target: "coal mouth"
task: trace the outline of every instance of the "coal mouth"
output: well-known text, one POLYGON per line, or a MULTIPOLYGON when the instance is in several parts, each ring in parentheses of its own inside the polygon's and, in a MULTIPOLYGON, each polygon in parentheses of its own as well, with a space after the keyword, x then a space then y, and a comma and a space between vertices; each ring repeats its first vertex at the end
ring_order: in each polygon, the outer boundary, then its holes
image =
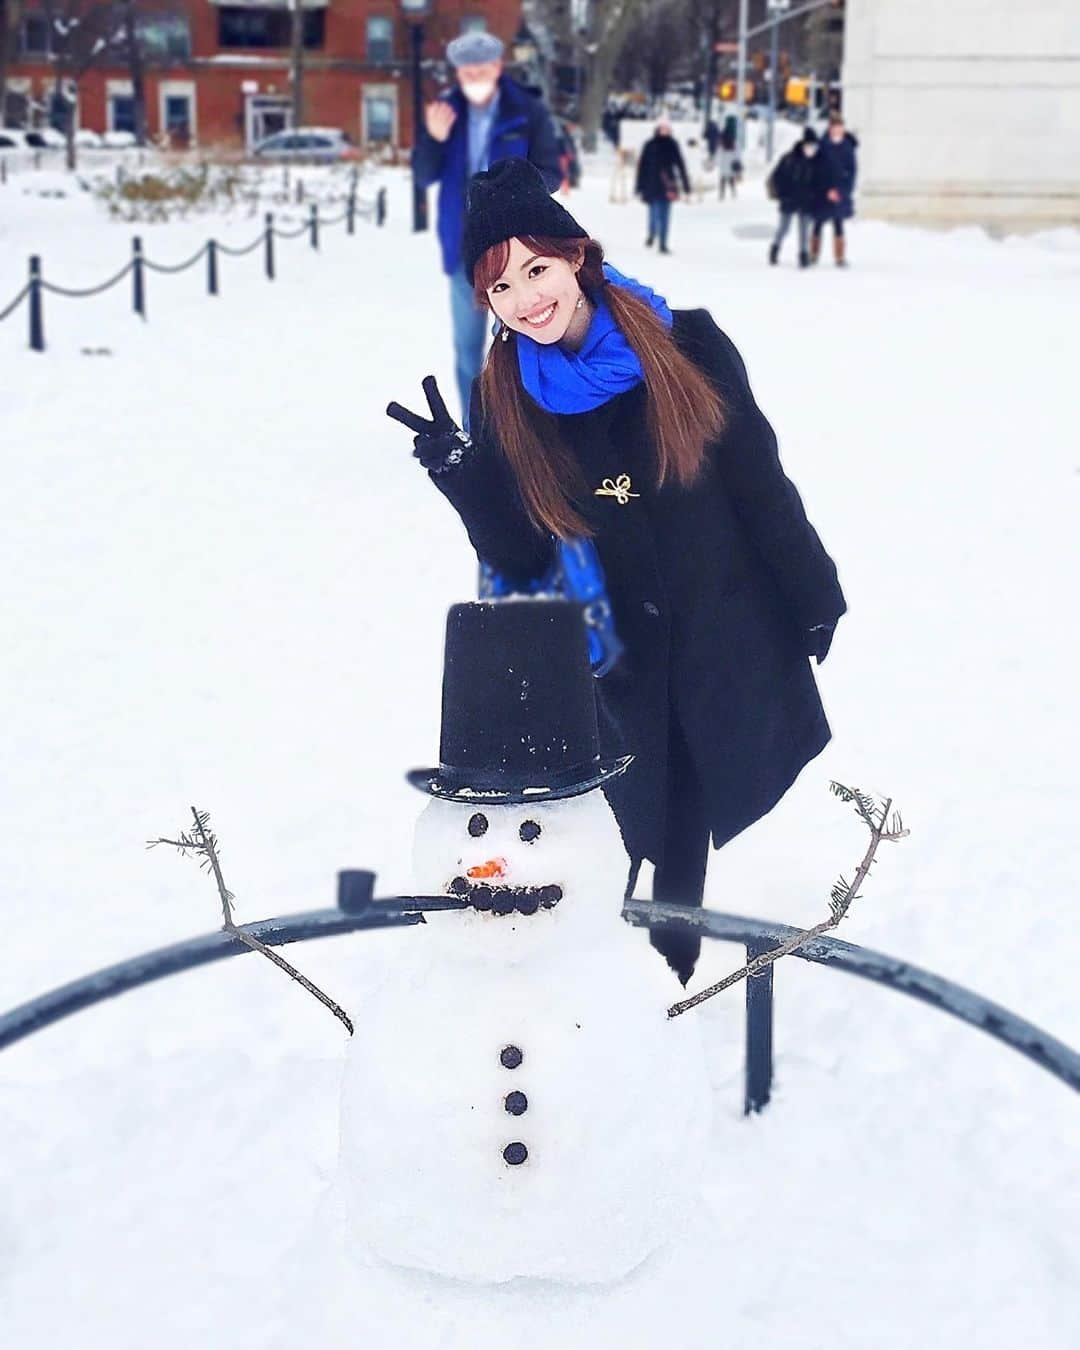
POLYGON ((470 907, 478 911, 503 916, 514 914, 532 915, 541 910, 552 910, 563 897, 562 889, 559 885, 529 886, 494 886, 481 882, 470 882, 467 878, 459 876, 452 881, 448 889, 450 893, 467 901, 470 907))

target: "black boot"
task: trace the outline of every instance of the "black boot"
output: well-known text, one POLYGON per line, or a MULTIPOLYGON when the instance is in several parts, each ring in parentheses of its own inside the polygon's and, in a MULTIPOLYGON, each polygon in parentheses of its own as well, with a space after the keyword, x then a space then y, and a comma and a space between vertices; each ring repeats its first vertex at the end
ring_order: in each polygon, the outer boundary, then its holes
POLYGON ((645 242, 645 247, 651 247, 654 241, 654 236, 651 234, 649 234, 645 242))
POLYGON ((770 245, 769 252, 769 265, 776 265, 779 253, 779 245, 775 242, 770 245))
POLYGON ((810 254, 806 251, 800 251, 799 256, 799 268, 807 268, 810 264, 810 254))
POLYGON ((664 956, 669 966, 676 975, 684 987, 688 984, 700 955, 701 941, 700 937, 691 935, 682 930, 653 929, 650 939, 651 945, 664 956))

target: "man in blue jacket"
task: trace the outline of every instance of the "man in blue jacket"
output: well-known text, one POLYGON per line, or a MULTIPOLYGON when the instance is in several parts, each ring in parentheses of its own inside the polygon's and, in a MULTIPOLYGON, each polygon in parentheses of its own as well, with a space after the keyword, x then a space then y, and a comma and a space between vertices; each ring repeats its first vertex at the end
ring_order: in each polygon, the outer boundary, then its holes
POLYGON ((485 349, 487 312, 478 308, 461 260, 467 179, 512 156, 527 158, 539 169, 550 192, 557 190, 562 178, 556 133, 546 106, 503 72, 503 43, 491 33, 473 32, 457 37, 447 45, 447 57, 456 70, 457 87, 427 105, 412 157, 415 182, 424 187, 439 181, 437 224, 444 271, 449 276, 457 381, 464 414, 467 419, 472 381, 479 374, 485 349))

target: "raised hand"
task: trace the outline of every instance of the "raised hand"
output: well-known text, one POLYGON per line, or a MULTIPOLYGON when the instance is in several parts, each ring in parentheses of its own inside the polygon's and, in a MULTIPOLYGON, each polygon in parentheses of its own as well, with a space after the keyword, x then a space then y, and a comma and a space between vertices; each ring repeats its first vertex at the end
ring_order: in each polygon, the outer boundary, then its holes
POLYGON ((414 432, 414 454, 425 468, 434 473, 441 473, 459 464, 474 445, 467 433, 460 429, 447 410, 434 376, 429 375, 421 383, 431 416, 429 420, 392 401, 386 408, 386 414, 414 432))
POLYGON ((446 142, 449 137, 456 119, 457 115, 453 107, 443 99, 427 104, 424 111, 425 126, 428 133, 433 139, 441 143, 446 142))

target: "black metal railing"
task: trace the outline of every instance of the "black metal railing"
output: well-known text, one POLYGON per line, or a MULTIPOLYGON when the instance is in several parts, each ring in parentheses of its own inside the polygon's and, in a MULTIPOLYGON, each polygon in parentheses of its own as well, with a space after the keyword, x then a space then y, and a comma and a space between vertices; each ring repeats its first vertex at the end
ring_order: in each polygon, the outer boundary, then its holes
MULTIPOLYGON (((833 938, 816 937, 794 951, 793 956, 877 982, 955 1016, 1018 1051, 1074 1089, 1080 1091, 1080 1054, 1041 1028, 976 993, 907 962, 833 938)), ((0 1016, 0 1050, 74 1013, 147 983, 251 950, 226 931, 218 931, 131 958, 59 987, 0 1016)), ((374 900, 374 873, 352 869, 338 874, 338 907, 258 921, 242 927, 270 947, 365 930, 421 923, 425 912, 462 908, 462 900, 444 896, 397 897, 374 900)), ((749 960, 795 936, 799 929, 742 916, 643 901, 629 901, 622 912, 636 926, 674 925, 694 930, 706 937, 744 945, 749 960)), ((774 966, 747 981, 746 997, 745 1113, 760 1111, 769 1101, 772 1079, 774 966)))
POLYGON ((310 202, 307 221, 294 231, 275 226, 274 212, 265 213, 263 231, 248 245, 231 247, 211 237, 192 257, 178 264, 165 264, 146 258, 140 236, 132 238, 132 257, 116 274, 100 284, 85 288, 72 288, 59 285, 45 278, 40 255, 30 256, 28 281, 19 293, 0 310, 0 323, 10 317, 26 302, 28 309, 29 345, 32 351, 42 352, 46 349, 43 295, 49 293, 65 298, 82 299, 100 295, 132 275, 132 309, 144 320, 147 316, 146 273, 152 272, 164 275, 180 274, 207 258, 207 294, 215 296, 219 293, 218 256, 223 255, 240 258, 262 247, 265 276, 272 281, 275 276, 274 239, 294 239, 307 234, 312 249, 319 250, 321 231, 344 223, 347 234, 354 234, 358 215, 381 228, 386 219, 386 187, 380 188, 370 201, 358 199, 354 179, 343 212, 330 218, 321 217, 318 202, 310 202))

